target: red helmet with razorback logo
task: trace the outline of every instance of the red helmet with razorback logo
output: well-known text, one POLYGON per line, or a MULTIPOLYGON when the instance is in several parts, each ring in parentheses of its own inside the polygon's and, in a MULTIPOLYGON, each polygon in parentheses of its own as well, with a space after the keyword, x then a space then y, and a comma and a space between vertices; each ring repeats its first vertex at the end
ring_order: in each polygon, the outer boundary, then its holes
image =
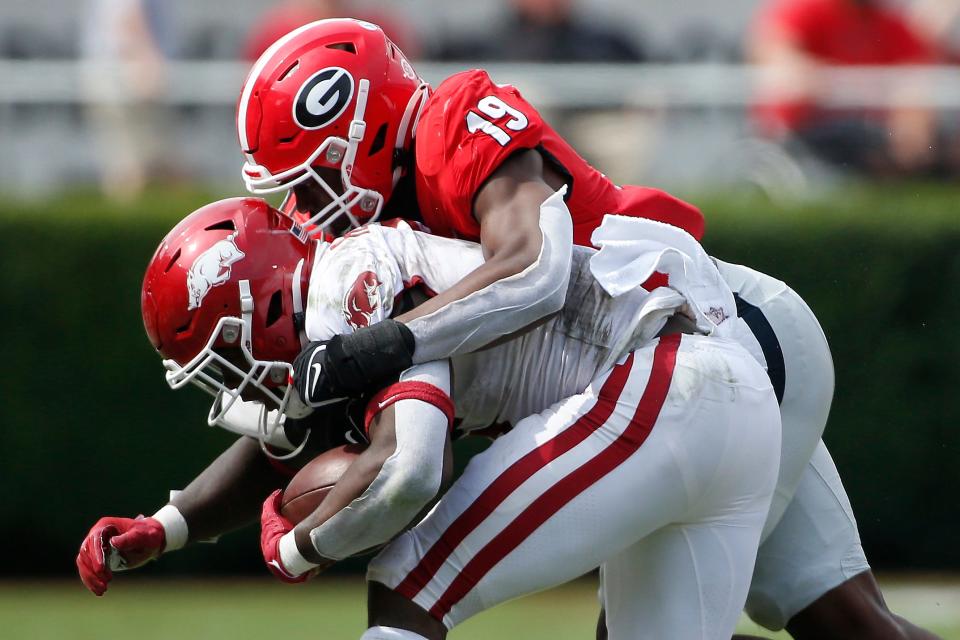
POLYGON ((308 24, 280 38, 255 62, 243 86, 237 108, 238 136, 246 160, 241 174, 249 191, 260 194, 286 190, 306 180, 317 180, 330 202, 304 220, 312 233, 320 232, 344 215, 353 227, 376 219, 403 172, 403 154, 408 151, 428 89, 402 53, 376 24, 347 18, 322 20, 308 24), (339 175, 339 184, 332 184, 321 176, 320 167, 326 176, 339 175))
POLYGON ((271 408, 279 409, 274 430, 291 399, 291 364, 301 348, 301 337, 294 316, 302 311, 313 243, 303 243, 290 233, 292 221, 258 198, 234 198, 211 203, 190 214, 168 233, 149 262, 142 285, 141 308, 147 336, 164 359, 167 383, 174 389, 192 382, 216 397, 207 420, 212 425, 217 424, 241 395, 248 391, 271 408))

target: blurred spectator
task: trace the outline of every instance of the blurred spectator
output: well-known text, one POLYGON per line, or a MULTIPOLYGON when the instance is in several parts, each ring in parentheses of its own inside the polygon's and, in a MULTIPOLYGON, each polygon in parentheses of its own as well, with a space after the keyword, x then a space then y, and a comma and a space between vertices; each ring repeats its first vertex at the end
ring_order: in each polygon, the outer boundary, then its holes
POLYGON ((410 28, 391 15, 380 13, 371 13, 353 8, 348 0, 286 0, 267 10, 247 37, 242 53, 244 59, 254 62, 274 42, 284 35, 303 25, 320 19, 340 17, 353 17, 372 22, 380 26, 395 44, 410 58, 416 58, 420 51, 418 40, 410 28))
MULTIPOLYGON (((502 19, 476 38, 452 37, 441 43, 433 56, 439 59, 486 62, 508 61, 554 63, 590 63, 639 62, 648 58, 639 41, 615 24, 605 24, 586 17, 578 11, 576 0, 509 0, 509 9, 502 19)), ((573 108, 541 113, 554 127, 561 131, 589 162, 602 158, 605 169, 614 180, 624 181, 641 173, 647 160, 648 141, 658 114, 638 109, 605 108, 573 108)), ((514 77, 494 77, 497 82, 516 82, 514 77)))
POLYGON ((433 57, 450 60, 497 60, 543 62, 626 62, 641 61, 646 58, 642 45, 615 26, 595 23, 585 20, 574 11, 574 0, 510 0, 510 11, 501 24, 478 39, 456 38, 441 42, 433 57))
POLYGON ((913 24, 930 40, 936 43, 943 51, 948 62, 955 63, 960 62, 960 33, 958 33, 958 18, 960 18, 960 0, 917 0, 910 5, 910 12, 913 24))
POLYGON ((109 198, 126 201, 136 198, 146 184, 148 174, 165 156, 162 142, 165 135, 165 106, 162 100, 167 82, 167 57, 170 44, 165 30, 168 5, 164 0, 89 0, 81 38, 82 78, 87 107, 86 111, 97 146, 101 188, 109 198))
POLYGON ((765 74, 759 102, 754 112, 757 125, 766 135, 796 143, 828 162, 864 172, 888 175, 921 175, 942 170, 947 156, 938 131, 937 114, 932 110, 911 104, 911 97, 919 95, 920 87, 905 88, 906 95, 897 95, 899 107, 883 109, 826 109, 817 101, 827 90, 818 71, 821 66, 928 64, 938 62, 937 48, 917 30, 906 16, 881 0, 772 0, 762 8, 751 35, 750 50, 754 61, 774 68, 774 73, 765 74))

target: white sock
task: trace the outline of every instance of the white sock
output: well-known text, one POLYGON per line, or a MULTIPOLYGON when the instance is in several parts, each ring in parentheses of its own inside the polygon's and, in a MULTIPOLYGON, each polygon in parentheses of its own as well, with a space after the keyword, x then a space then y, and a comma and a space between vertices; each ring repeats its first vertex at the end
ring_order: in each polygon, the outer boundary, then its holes
POLYGON ((422 636, 407 630, 397 628, 381 626, 375 626, 367 629, 359 640, 428 640, 422 636))

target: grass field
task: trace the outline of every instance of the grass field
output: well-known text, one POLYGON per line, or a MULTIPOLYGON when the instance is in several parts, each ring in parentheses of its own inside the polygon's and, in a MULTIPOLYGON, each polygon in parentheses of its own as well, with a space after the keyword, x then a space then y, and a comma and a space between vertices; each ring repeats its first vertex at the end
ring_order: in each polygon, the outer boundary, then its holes
MULTIPOLYGON (((287 640, 333 640, 358 638, 364 626, 364 587, 359 579, 317 580, 304 587, 288 587, 271 582, 268 578, 232 581, 163 581, 125 577, 103 598, 97 599, 84 591, 78 581, 54 582, 0 582, 0 637, 13 640, 106 640, 134 638, 138 640, 234 640, 276 638, 287 640)), ((590 640, 593 636, 596 612, 594 581, 582 580, 557 589, 508 603, 473 618, 450 634, 452 640, 508 639, 541 640, 590 640)), ((950 640, 960 640, 960 581, 889 581, 883 583, 890 607, 950 640)), ((788 638, 786 634, 775 635, 744 623, 741 629, 772 638, 788 638)))

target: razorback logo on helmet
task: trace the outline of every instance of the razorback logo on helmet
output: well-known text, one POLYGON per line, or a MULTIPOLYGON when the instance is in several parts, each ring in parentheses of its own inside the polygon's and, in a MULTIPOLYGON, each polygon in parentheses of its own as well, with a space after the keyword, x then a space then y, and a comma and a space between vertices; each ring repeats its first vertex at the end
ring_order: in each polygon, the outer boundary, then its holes
POLYGON ((330 124, 343 113, 352 98, 354 89, 354 81, 352 76, 347 70, 340 67, 327 67, 314 74, 303 84, 298 92, 294 105, 294 118, 303 129, 318 129, 330 124))
POLYGON ((230 279, 232 265, 245 257, 244 253, 237 247, 235 242, 236 232, 223 240, 218 241, 197 257, 191 266, 187 274, 188 304, 188 310, 199 308, 204 298, 213 287, 226 283, 230 279))
POLYGON ((345 294, 342 308, 346 322, 355 330, 369 325, 376 311, 381 305, 380 287, 381 283, 374 272, 370 271, 362 272, 345 294))

